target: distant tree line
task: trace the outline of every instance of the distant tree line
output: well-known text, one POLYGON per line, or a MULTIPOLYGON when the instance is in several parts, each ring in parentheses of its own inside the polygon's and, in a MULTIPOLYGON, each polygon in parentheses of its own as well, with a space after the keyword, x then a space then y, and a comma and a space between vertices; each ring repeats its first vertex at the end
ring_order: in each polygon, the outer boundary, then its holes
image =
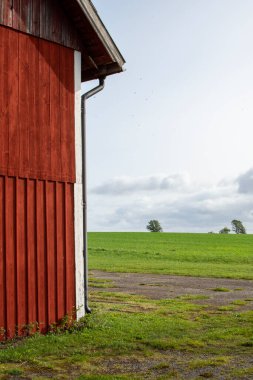
MULTIPOLYGON (((240 220, 237 220, 233 219, 231 223, 232 227, 232 231, 236 233, 237 234, 245 234, 247 233, 245 228, 240 220)), ((231 230, 229 228, 225 227, 218 232, 221 234, 228 234, 231 230)))
MULTIPOLYGON (((245 234, 247 233, 245 228, 240 220, 237 220, 235 219, 231 221, 232 229, 232 231, 236 233, 237 234, 245 234)), ((163 232, 163 230, 158 220, 150 220, 147 225, 146 228, 148 231, 153 232, 163 232)), ((226 226, 220 230, 219 233, 220 234, 229 234, 231 230, 227 227, 226 226)), ((208 233, 214 233, 212 231, 208 233)))

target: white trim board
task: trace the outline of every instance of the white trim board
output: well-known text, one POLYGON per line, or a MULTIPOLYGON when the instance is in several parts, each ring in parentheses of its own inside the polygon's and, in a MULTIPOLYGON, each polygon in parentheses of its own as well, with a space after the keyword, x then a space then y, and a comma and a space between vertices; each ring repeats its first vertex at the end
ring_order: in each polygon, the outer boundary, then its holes
POLYGON ((74 55, 74 69, 75 91, 75 152, 76 174, 76 182, 74 185, 74 220, 75 242, 75 273, 76 295, 76 299, 77 319, 81 318, 85 314, 84 307, 84 268, 83 247, 84 243, 83 230, 82 196, 82 155, 81 132, 81 61, 81 53, 75 50, 74 55))

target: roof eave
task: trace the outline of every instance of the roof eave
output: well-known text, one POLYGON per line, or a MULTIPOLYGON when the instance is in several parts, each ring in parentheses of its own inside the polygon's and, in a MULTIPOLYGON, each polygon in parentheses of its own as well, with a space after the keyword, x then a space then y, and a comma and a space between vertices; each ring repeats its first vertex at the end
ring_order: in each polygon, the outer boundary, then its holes
POLYGON ((109 75, 123 71, 123 66, 125 61, 119 50, 106 28, 99 16, 95 8, 90 0, 76 0, 83 13, 96 34, 103 45, 107 53, 111 59, 111 63, 100 67, 92 73, 92 69, 89 75, 84 75, 84 80, 96 79, 98 77, 109 75))

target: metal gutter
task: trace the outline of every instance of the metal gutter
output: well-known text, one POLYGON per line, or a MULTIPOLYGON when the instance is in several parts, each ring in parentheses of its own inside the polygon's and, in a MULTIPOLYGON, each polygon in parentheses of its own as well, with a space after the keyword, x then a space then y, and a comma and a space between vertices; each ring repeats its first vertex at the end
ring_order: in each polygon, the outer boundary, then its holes
POLYGON ((82 200, 83 214, 83 235, 84 243, 83 247, 84 267, 84 305, 85 313, 91 313, 91 309, 89 308, 88 301, 88 251, 87 228, 87 192, 86 159, 86 100, 101 91, 104 87, 105 77, 99 78, 99 85, 85 93, 81 97, 81 120, 82 128, 81 126, 82 134, 82 194, 83 202, 82 200))

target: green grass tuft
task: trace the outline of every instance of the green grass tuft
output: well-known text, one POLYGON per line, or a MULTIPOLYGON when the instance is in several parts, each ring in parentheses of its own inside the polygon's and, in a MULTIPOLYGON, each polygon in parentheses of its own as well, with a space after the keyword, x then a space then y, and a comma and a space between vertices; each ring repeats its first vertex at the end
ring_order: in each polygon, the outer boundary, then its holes
POLYGON ((221 287, 218 287, 210 289, 216 292, 229 292, 231 291, 227 288, 221 287))

